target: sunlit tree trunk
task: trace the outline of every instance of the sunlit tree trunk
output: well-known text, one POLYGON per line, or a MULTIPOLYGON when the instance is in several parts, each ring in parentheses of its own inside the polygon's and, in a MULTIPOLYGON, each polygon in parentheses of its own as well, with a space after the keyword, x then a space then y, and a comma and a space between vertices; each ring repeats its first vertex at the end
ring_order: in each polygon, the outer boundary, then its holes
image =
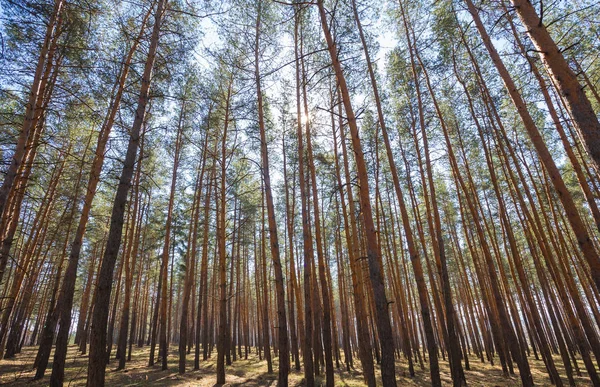
POLYGON ((315 386, 312 342, 313 338, 313 315, 312 300, 313 298, 311 280, 312 282, 311 263, 313 255, 312 241, 310 237, 310 232, 308 208, 308 188, 306 187, 305 172, 305 156, 301 117, 302 118, 300 93, 301 87, 301 69, 300 58, 302 55, 301 20, 301 8, 297 5, 296 10, 294 35, 295 49, 296 81, 297 128, 298 154, 298 169, 301 203, 302 230, 304 257, 304 323, 305 327, 304 338, 303 355, 305 382, 307 387, 311 387, 315 386))
MULTIPOLYGON (((577 238, 579 246, 589 266, 597 287, 600 288, 600 259, 571 195, 533 119, 527 109, 526 104, 498 53, 491 41, 475 7, 471 0, 465 0, 476 26, 511 99, 519 114, 544 167, 550 176, 555 189, 564 208, 572 230, 577 238)), ((600 143, 597 151, 600 152, 600 143)), ((595 159, 600 160, 600 155, 595 159)), ((597 140, 600 142, 600 134, 597 140)), ((600 133, 600 129, 596 131, 600 133)))
MULTIPOLYGON (((423 117, 423 110, 421 106, 419 113, 425 157, 425 163, 427 174, 427 183, 429 187, 429 194, 425 188, 424 193, 429 199, 433 216, 428 215, 436 261, 436 266, 441 282, 444 307, 438 311, 440 318, 444 316, 445 324, 442 328, 442 334, 446 337, 452 377, 454 386, 461 386, 467 384, 461 362, 461 349, 455 322, 455 311, 447 265, 446 250, 440 215, 433 176, 433 171, 428 142, 428 138, 423 117)), ((415 45, 410 51, 411 62, 417 90, 417 99, 421 101, 419 83, 416 70, 415 56, 428 81, 427 71, 421 60, 414 36, 414 32, 409 26, 404 12, 403 17, 409 45, 415 45), (413 41, 409 38, 409 32, 412 36, 413 41)))
MULTIPOLYGON (((538 15, 530 0, 510 0, 516 12, 526 29, 527 33, 537 50, 548 73, 557 89, 566 102, 566 106, 580 135, 584 139, 587 151, 595 163, 597 172, 600 168, 600 123, 583 88, 579 83, 575 74, 568 64, 562 52, 550 35, 542 20, 538 15)), ((600 259, 596 258, 596 262, 590 262, 586 256, 594 274, 597 288, 600 288, 600 259)))
MULTIPOLYGON (((344 167, 345 184, 342 184, 335 130, 335 126, 333 126, 334 147, 336 174, 339 190, 339 194, 342 211, 346 241, 348 248, 348 257, 350 266, 358 339, 359 356, 363 371, 364 379, 367 385, 371 387, 376 385, 375 374, 372 353, 372 347, 369 338, 367 322, 367 315, 365 303, 362 275, 362 270, 359 263, 360 251, 358 232, 358 228, 354 211, 354 199, 351 181, 349 163, 349 155, 347 149, 345 133, 342 114, 342 107, 340 102, 336 101, 338 104, 338 110, 341 148, 344 167), (347 195, 347 203, 344 194, 344 186, 346 187, 347 195)), ((332 101, 332 109, 334 106, 333 99, 332 101)))
MULTIPOLYGON (((296 266, 294 256, 294 227, 295 205, 295 172, 292 176, 293 183, 292 190, 292 198, 290 202, 290 197, 287 170, 287 154, 285 138, 286 134, 282 135, 283 149, 283 168, 286 210, 286 220, 288 244, 287 248, 289 264, 289 275, 288 295, 290 322, 290 328, 291 350, 296 370, 300 370, 300 360, 298 340, 298 335, 296 329, 296 322, 295 320, 296 312, 295 308, 301 305, 296 274, 296 266)), ((299 308, 297 315, 298 315, 298 330, 303 328, 301 321, 303 317, 299 308)))
MULTIPOLYGON (((58 40, 61 34, 65 4, 65 0, 55 0, 52 12, 47 24, 44 39, 40 51, 26 106, 25 116, 11 161, 0 189, 0 219, 4 219, 4 213, 7 208, 6 205, 17 178, 18 172, 26 158, 28 148, 32 143, 33 136, 29 135, 36 126, 44 111, 42 107, 46 87, 48 86, 49 76, 55 64, 53 58, 56 52, 58 40)), ((0 263, 0 283, 2 280, 6 264, 6 260, 2 255, 0 263)))
POLYGON ((142 162, 144 154, 144 141, 145 135, 143 132, 140 149, 140 162, 138 163, 134 183, 134 189, 132 193, 133 206, 131 222, 132 222, 130 236, 124 258, 125 272, 125 277, 124 300, 123 304, 117 346, 117 358, 120 360, 117 369, 124 369, 126 360, 127 338, 128 327, 130 318, 131 295, 133 284, 133 277, 138 255, 142 224, 143 211, 140 210, 140 200, 139 189, 142 166, 142 162))
POLYGON ((256 26, 255 55, 255 62, 254 66, 258 107, 258 122, 260 134, 262 168, 262 172, 267 210, 269 238, 271 255, 275 277, 275 288, 277 306, 278 326, 278 339, 279 361, 278 386, 287 386, 288 382, 289 364, 289 354, 288 331, 286 311, 283 271, 280 256, 280 252, 274 204, 271 186, 268 151, 266 133, 263 110, 263 97, 261 87, 261 77, 259 65, 260 53, 261 5, 261 0, 258 3, 256 26))
POLYGON ((324 359, 326 371, 326 387, 333 387, 334 383, 333 355, 332 348, 331 309, 331 302, 326 272, 321 225, 321 216, 319 206, 319 200, 312 144, 308 105, 308 98, 306 88, 306 74, 303 57, 301 59, 301 66, 303 70, 303 100, 304 114, 303 112, 306 141, 306 159, 308 170, 307 180, 309 180, 312 194, 313 213, 314 219, 315 239, 317 250, 318 273, 322 300, 322 336, 324 351, 324 359))
POLYGON ((369 193, 368 175, 357 124, 346 82, 338 55, 337 48, 330 31, 323 1, 319 0, 318 5, 322 29, 325 36, 332 63, 339 86, 350 130, 351 135, 360 187, 360 200, 362 216, 365 228, 370 283, 373 289, 376 313, 377 329, 380 338, 381 350, 381 367, 383 386, 396 386, 394 350, 394 345, 389 312, 389 307, 385 290, 385 285, 382 271, 381 252, 377 240, 377 232, 374 225, 369 193))
POLYGON ((261 185, 261 192, 263 193, 262 200, 260 242, 258 243, 260 246, 260 252, 259 256, 260 260, 260 264, 258 269, 258 275, 260 276, 262 285, 261 294, 262 299, 261 303, 262 323, 261 327, 262 337, 262 346, 264 353, 264 357, 267 363, 267 372, 272 374, 273 370, 271 351, 271 339, 269 311, 270 299, 269 300, 270 290, 268 284, 267 270, 266 249, 265 210, 264 186, 261 185))
MULTIPOLYGON (((468 89, 462 80, 457 76, 462 85, 469 102, 469 107, 477 129, 479 137, 482 143, 487 165, 494 191, 498 200, 498 208, 500 219, 505 225, 504 229, 509 246, 512 259, 514 264, 524 297, 527 303, 528 311, 532 316, 532 322, 537 332, 543 333, 542 320, 537 307, 530 290, 530 285, 521 260, 521 254, 518 248, 514 233, 506 212, 504 200, 500 190, 498 180, 487 143, 472 104, 468 89)), ((542 356, 554 384, 558 386, 562 386, 562 382, 554 363, 547 340, 540 338, 539 343, 542 356)))
POLYGON ((11 274, 12 279, 8 292, 7 301, 3 306, 0 321, 0 351, 4 358, 10 358, 15 355, 4 351, 9 334, 10 324, 10 318, 13 314, 25 277, 30 275, 35 271, 35 267, 38 263, 40 253, 39 249, 43 244, 48 225, 47 219, 56 204, 55 200, 57 187, 64 170, 71 148, 70 144, 65 152, 61 152, 59 156, 59 160, 51 175, 42 200, 41 205, 36 213, 31 226, 31 233, 26 240, 21 254, 16 263, 14 272, 11 274))
POLYGON ((161 271, 162 281, 160 291, 161 295, 160 312, 159 353, 161 360, 163 371, 168 368, 167 358, 168 354, 168 341, 167 336, 168 324, 167 320, 168 308, 167 300, 168 292, 167 288, 168 278, 168 266, 171 244, 171 230, 177 178, 177 174, 180 161, 180 154, 182 145, 183 131, 183 127, 182 123, 185 107, 185 101, 182 101, 178 127, 176 136, 174 156, 170 190, 165 227, 165 235, 161 259, 161 271))
MULTIPOLYGON (((191 332, 188 326, 188 321, 195 317, 193 312, 188 316, 190 300, 194 300, 192 294, 192 290, 196 277, 195 271, 196 263, 197 238, 199 221, 200 201, 203 189, 204 176, 207 156, 208 134, 206 134, 203 144, 202 155, 196 178, 196 186, 194 192, 194 198, 192 204, 191 220, 188 235, 188 247, 185 262, 186 267, 184 283, 181 318, 179 332, 180 336, 179 341, 179 373, 183 374, 186 370, 186 346, 190 341, 190 346, 192 341, 187 339, 191 332)), ((199 323, 195 331, 199 332, 199 323)), ((198 342, 196 350, 199 354, 198 342)))

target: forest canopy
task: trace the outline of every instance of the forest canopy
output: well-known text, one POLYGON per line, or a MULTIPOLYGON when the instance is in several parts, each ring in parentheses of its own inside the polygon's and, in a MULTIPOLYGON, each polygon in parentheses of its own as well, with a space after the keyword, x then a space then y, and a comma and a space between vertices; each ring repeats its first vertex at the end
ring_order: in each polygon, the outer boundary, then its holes
POLYGON ((332 386, 600 385, 600 3, 592 0, 392 0, 137 0, 0 0, 0 383, 49 385, 319 385, 332 386))

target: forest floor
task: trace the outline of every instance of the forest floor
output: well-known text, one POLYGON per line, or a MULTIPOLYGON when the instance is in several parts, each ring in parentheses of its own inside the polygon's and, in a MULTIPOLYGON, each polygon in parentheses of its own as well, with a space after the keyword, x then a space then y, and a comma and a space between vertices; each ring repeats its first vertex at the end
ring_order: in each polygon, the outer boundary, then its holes
MULTIPOLYGON (((107 367, 106 386, 199 386, 203 387, 214 386, 216 381, 215 369, 216 355, 206 361, 202 361, 200 370, 193 371, 193 353, 187 357, 187 373, 183 375, 178 374, 177 347, 172 346, 169 361, 169 369, 161 372, 159 363, 153 367, 147 367, 149 347, 133 349, 132 362, 128 362, 125 370, 115 371, 117 363, 114 359, 107 367)), ((256 353, 252 353, 247 360, 238 360, 226 368, 226 381, 228 386, 276 386, 277 372, 277 358, 274 359, 274 373, 268 374, 266 360, 259 360, 256 353)), ((16 358, 9 360, 0 360, 0 384, 14 386, 44 386, 48 384, 52 363, 50 363, 45 379, 32 381, 34 373, 31 369, 38 347, 26 347, 16 358)), ((482 363, 474 358, 470 358, 471 369, 465 372, 467 381, 470 386, 521 386, 518 375, 508 378, 503 376, 499 365, 492 366, 488 363, 482 363)), ((76 346, 70 346, 65 371, 65 386, 85 386, 87 370, 87 355, 79 355, 76 346)), ((408 377, 407 363, 397 363, 398 386, 430 386, 428 369, 421 370, 417 364, 415 378, 408 377)), ((336 386, 356 387, 364 385, 360 369, 347 372, 343 366, 335 375, 336 386)), ((551 386, 543 362, 530 358, 534 381, 537 386, 551 386)), ((289 377, 289 386, 300 386, 304 384, 302 371, 293 370, 289 377)), ((447 362, 440 360, 441 375, 444 385, 451 385, 450 373, 447 362)), ((588 386, 590 382, 586 377, 580 377, 576 379, 578 386, 588 386)), ((561 360, 557 358, 557 366, 564 377, 561 360)), ((324 385, 322 378, 317 378, 317 382, 324 385)), ((579 368, 585 370, 582 363, 579 368)))

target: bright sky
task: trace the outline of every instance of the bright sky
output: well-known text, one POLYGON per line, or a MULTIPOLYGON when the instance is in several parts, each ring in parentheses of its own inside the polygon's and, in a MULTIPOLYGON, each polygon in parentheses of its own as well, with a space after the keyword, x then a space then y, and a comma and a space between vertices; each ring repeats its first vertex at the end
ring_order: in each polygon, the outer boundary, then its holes
MULTIPOLYGON (((386 56, 398 43, 395 32, 386 27, 385 23, 380 16, 377 20, 365 20, 362 27, 369 33, 374 34, 379 47, 378 52, 370 52, 377 64, 378 71, 383 80, 386 56)), ((207 49, 214 50, 221 44, 221 39, 217 31, 217 27, 212 18, 203 18, 199 24, 203 35, 195 56, 199 64, 205 69, 210 69, 213 65, 210 58, 205 55, 207 49)), ((267 76, 263 81, 263 90, 272 101, 280 99, 282 94, 282 79, 288 80, 292 86, 295 84, 294 63, 292 62, 279 70, 275 76, 267 76)), ((283 178, 281 160, 281 135, 276 135, 274 142, 270 144, 271 178, 274 186, 280 185, 283 178)), ((289 34, 280 34, 279 43, 282 48, 275 62, 282 64, 289 62, 293 57, 293 37, 289 34)), ((276 126, 280 121, 280 111, 273 107, 271 112, 275 125, 276 131, 281 130, 276 126)), ((356 108, 365 102, 365 95, 354 95, 356 108)), ((296 116, 295 101, 295 96, 291 96, 292 116, 296 116)), ((322 111, 315 111, 314 106, 309 106, 312 114, 326 114, 322 111)), ((278 198, 276 190, 274 194, 276 202, 284 199, 278 198)), ((258 162, 259 155, 250 155, 258 162)), ((382 6, 387 7, 387 0, 382 6)), ((303 114, 302 121, 307 120, 303 114)), ((319 138, 312 140, 318 142, 319 138)), ((216 15, 217 19, 222 16, 216 15)))

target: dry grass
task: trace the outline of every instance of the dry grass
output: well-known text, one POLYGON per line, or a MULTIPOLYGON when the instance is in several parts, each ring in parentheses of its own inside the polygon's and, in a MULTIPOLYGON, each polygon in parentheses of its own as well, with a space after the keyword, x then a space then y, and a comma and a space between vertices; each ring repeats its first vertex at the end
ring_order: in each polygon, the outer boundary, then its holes
MULTIPOLYGON (((117 361, 112 360, 107 369, 106 384, 110 386, 214 386, 216 381, 215 370, 216 355, 201 364, 201 369, 193 372, 193 354, 188 357, 188 372, 183 375, 178 374, 177 348, 172 346, 168 370, 162 372, 159 365, 147 368, 148 348, 135 349, 132 358, 125 370, 115 371, 117 361)), ((226 383, 232 386, 276 386, 277 359, 274 365, 275 373, 268 374, 266 361, 260 361, 254 352, 247 360, 238 360, 231 366, 226 367, 226 383)), ((0 384, 15 386, 47 386, 52 363, 50 363, 46 378, 38 381, 32 381, 34 373, 31 369, 37 348, 27 347, 15 359, 7 360, 0 360, 0 384)), ((483 363, 471 357, 471 369, 465 373, 469 386, 520 386, 518 375, 503 377, 500 365, 492 366, 488 363, 483 363)), ((65 386, 84 386, 86 381, 87 365, 87 356, 78 355, 75 346, 70 346, 65 369, 65 386)), ((422 370, 417 365, 415 378, 408 378, 407 364, 399 362, 397 366, 398 386, 430 386, 430 380, 427 368, 422 370)), ((348 373, 345 369, 336 370, 336 386, 354 387, 364 385, 359 368, 348 373)), ((546 386, 551 385, 542 362, 530 358, 535 385, 546 386)), ((294 370, 289 377, 289 386, 303 386, 303 372, 294 370)), ((452 385, 447 362, 440 361, 442 381, 448 385, 452 385)), ((580 376, 576 382, 581 386, 589 386, 589 379, 580 376)), ((322 379, 318 378, 317 383, 324 384, 322 379)), ((559 368, 559 372, 564 376, 563 368, 559 368)), ((557 359, 557 365, 562 363, 557 359)), ((583 363, 579 366, 583 369, 583 363)))

